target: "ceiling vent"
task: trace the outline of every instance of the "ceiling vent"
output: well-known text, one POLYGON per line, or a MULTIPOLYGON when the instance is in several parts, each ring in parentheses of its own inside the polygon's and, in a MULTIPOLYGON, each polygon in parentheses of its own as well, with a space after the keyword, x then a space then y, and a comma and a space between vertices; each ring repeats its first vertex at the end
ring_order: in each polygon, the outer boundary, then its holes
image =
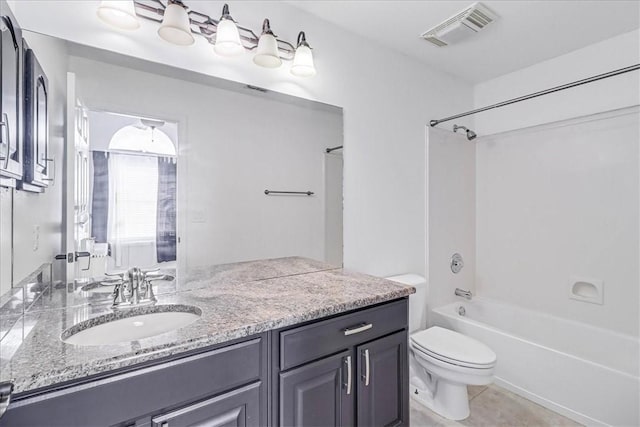
POLYGON ((497 15, 492 12, 480 2, 473 4, 464 10, 431 29, 421 35, 421 37, 439 47, 450 45, 463 40, 475 34, 483 29, 497 19, 497 15))

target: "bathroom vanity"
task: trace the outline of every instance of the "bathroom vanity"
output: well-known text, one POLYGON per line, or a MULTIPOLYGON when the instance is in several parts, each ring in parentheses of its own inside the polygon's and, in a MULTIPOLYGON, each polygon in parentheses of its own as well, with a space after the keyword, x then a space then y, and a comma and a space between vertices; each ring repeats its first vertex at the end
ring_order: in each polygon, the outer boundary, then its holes
POLYGON ((188 304, 197 306, 203 311, 200 320, 176 331, 127 343, 97 346, 76 346, 60 342, 60 329, 71 326, 67 321, 90 311, 90 319, 109 311, 110 307, 93 302, 82 304, 77 290, 55 290, 26 315, 26 323, 36 320, 22 343, 1 367, 0 381, 12 381, 15 386, 12 402, 0 422, 0 426, 73 425, 163 426, 203 424, 208 426, 247 425, 404 425, 408 423, 408 366, 407 343, 408 297, 415 289, 363 274, 352 273, 304 258, 287 258, 227 265, 198 271, 172 290, 157 294, 158 304, 188 304), (58 300, 59 292, 76 297, 64 298, 71 306, 58 300))

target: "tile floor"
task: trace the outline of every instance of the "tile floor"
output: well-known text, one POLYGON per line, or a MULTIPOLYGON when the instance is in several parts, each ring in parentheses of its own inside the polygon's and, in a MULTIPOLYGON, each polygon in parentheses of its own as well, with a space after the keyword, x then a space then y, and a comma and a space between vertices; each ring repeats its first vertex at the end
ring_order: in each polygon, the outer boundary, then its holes
POLYGON ((518 427, 525 426, 532 427, 561 426, 565 427, 582 426, 580 424, 517 395, 495 385, 488 386, 469 386, 468 391, 470 402, 471 415, 467 419, 460 421, 452 421, 441 417, 411 399, 411 406, 410 421, 412 427, 445 427, 462 426, 485 427, 518 427))

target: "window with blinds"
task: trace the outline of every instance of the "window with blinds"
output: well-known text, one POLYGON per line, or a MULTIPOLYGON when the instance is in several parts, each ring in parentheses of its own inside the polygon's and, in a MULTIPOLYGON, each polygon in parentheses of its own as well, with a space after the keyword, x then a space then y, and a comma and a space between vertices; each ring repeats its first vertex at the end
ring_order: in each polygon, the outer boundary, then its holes
POLYGON ((137 155, 111 154, 110 159, 110 190, 112 203, 110 205, 111 214, 110 235, 112 241, 127 243, 146 242, 154 242, 156 238, 156 228, 158 185, 158 169, 157 158, 137 155))

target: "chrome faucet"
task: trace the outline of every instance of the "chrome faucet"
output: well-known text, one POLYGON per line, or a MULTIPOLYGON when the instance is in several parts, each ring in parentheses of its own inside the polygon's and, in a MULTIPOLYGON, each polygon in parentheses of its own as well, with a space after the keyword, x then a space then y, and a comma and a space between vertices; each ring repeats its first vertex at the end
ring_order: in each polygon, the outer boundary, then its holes
POLYGON ((458 288, 456 288, 455 291, 455 295, 458 296, 471 300, 473 295, 471 291, 465 290, 458 288))
POLYGON ((153 304, 157 302, 153 289, 151 281, 147 279, 147 274, 152 272, 143 272, 140 268, 134 267, 121 275, 122 281, 116 284, 112 295, 113 299, 112 308, 114 309, 126 307, 130 307, 142 305, 153 304))

